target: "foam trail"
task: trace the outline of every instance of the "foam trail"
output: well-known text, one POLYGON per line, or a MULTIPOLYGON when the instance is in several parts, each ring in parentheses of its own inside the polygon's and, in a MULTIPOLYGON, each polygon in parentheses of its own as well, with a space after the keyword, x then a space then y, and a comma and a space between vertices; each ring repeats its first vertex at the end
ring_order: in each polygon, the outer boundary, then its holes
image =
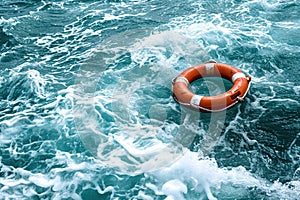
POLYGON ((149 174, 158 180, 159 184, 154 187, 150 184, 147 185, 157 194, 162 195, 166 195, 168 199, 189 199, 188 193, 192 191, 200 194, 204 192, 209 200, 215 200, 219 192, 215 191, 222 188, 224 184, 230 186, 232 191, 231 195, 238 197, 241 197, 247 193, 238 194, 234 193, 234 188, 247 186, 248 187, 260 187, 261 184, 265 184, 265 182, 256 178, 243 167, 232 168, 231 170, 219 168, 215 160, 201 157, 199 157, 199 153, 187 151, 185 155, 171 166, 156 172, 149 174), (156 188, 160 185, 161 189, 156 188))

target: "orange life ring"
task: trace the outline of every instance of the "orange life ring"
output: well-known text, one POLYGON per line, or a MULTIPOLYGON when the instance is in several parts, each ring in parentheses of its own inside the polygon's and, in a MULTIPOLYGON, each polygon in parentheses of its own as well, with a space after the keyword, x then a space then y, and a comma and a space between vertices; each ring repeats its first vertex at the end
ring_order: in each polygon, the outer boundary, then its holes
POLYGON ((251 77, 246 75, 240 70, 232 66, 226 64, 218 63, 214 61, 209 61, 209 62, 191 67, 187 69, 174 79, 173 80, 173 96, 176 101, 181 104, 191 109, 203 112, 216 112, 223 111, 233 106, 237 103, 243 101, 249 89, 250 85, 251 77), (232 88, 225 93, 214 96, 202 96, 195 94, 189 90, 189 84, 198 79, 203 77, 221 77, 231 81, 234 84, 232 88))

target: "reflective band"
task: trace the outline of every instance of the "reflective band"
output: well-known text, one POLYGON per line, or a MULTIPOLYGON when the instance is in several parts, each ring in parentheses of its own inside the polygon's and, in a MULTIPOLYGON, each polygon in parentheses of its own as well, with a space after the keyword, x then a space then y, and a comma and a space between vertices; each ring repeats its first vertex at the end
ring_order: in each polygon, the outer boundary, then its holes
POLYGON ((184 77, 178 77, 177 79, 176 77, 175 83, 179 82, 183 82, 184 83, 188 86, 189 85, 189 81, 184 77))
POLYGON ((215 63, 207 63, 205 64, 206 70, 207 75, 213 75, 214 73, 214 67, 215 63))
POLYGON ((201 99, 204 97, 199 95, 195 95, 191 98, 190 103, 190 105, 195 108, 199 108, 200 106, 201 99))
POLYGON ((242 72, 239 72, 235 73, 232 77, 232 83, 236 82, 234 81, 237 80, 239 78, 246 78, 246 77, 242 72))

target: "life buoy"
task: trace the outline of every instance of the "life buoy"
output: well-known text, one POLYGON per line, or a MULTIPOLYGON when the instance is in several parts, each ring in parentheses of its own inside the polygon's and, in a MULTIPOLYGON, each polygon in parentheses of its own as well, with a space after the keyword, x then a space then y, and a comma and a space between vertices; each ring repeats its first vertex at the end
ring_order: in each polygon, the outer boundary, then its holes
POLYGON ((239 102, 243 101, 249 89, 250 85, 251 77, 246 75, 240 70, 234 67, 227 64, 217 63, 214 61, 209 61, 209 62, 191 67, 184 71, 172 81, 173 87, 172 87, 174 99, 179 103, 191 109, 203 112, 216 112, 223 111, 233 106, 239 102), (202 96, 195 94, 189 90, 189 85, 194 81, 203 77, 221 77, 226 79, 232 82, 233 84, 232 88, 225 93, 214 96, 202 96))

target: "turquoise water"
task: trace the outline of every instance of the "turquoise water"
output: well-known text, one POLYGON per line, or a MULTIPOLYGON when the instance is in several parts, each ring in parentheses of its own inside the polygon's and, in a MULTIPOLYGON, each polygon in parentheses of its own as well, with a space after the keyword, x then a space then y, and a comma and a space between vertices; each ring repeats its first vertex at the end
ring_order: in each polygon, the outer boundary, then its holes
MULTIPOLYGON (((114 1, 44 0, 2 0, 0 7, 0 199, 191 199, 298 199, 300 195, 300 122, 299 118, 300 74, 300 1, 271 0, 257 1, 230 0, 206 1, 160 1, 156 0, 114 1), (190 66, 205 62, 211 59, 238 67, 246 74, 252 76, 251 88, 244 102, 225 112, 212 114, 192 112, 178 105, 172 98, 171 81, 182 71, 190 66)), ((192 84, 192 89, 198 93, 213 94, 221 93, 231 87, 230 83, 217 80, 206 79, 192 84)))

